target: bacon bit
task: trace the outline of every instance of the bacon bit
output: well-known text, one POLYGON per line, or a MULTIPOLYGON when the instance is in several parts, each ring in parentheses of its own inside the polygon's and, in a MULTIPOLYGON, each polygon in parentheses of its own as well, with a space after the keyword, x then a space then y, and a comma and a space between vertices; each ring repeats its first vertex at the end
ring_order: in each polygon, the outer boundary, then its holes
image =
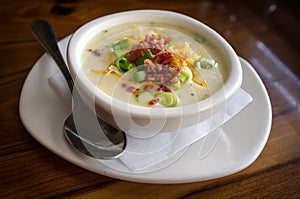
POLYGON ((129 87, 125 90, 128 92, 134 93, 135 90, 137 90, 133 87, 129 87))
POLYGON ((178 76, 174 76, 170 81, 171 83, 175 83, 178 82, 178 76))
POLYGON ((154 86, 153 84, 147 84, 144 86, 144 90, 152 90, 154 86))
POLYGON ((133 96, 137 97, 140 93, 140 89, 139 88, 129 87, 125 90, 128 92, 132 93, 133 96))
POLYGON ((173 59, 172 53, 168 52, 163 52, 158 54, 153 58, 153 62, 163 64, 171 64, 169 63, 174 60, 173 59))
POLYGON ((90 52, 94 54, 94 55, 99 56, 101 55, 99 51, 100 50, 94 49, 96 50, 88 49, 87 48, 88 52, 90 52))
POLYGON ((164 90, 166 92, 172 92, 172 89, 167 87, 165 87, 164 90))
POLYGON ((158 104, 159 100, 159 98, 155 99, 153 99, 148 102, 149 105, 154 105, 158 104))
MULTIPOLYGON (((163 39, 161 36, 162 35, 147 34, 144 39, 134 46, 133 47, 131 51, 127 53, 126 54, 125 56, 129 62, 134 63, 142 56, 148 51, 150 50, 152 54, 156 54, 167 48, 167 44, 172 38, 163 39)), ((163 61, 166 59, 162 59, 163 61)))
POLYGON ((144 49, 139 48, 141 49, 136 49, 129 51, 131 52, 126 53, 126 54, 125 56, 128 61, 132 63, 136 62, 136 59, 137 61, 139 57, 143 56, 144 52, 144 49))
POLYGON ((163 85, 159 85, 159 88, 158 86, 157 91, 171 92, 172 92, 172 89, 167 87, 163 85))
POLYGON ((174 76, 179 77, 181 72, 181 68, 177 68, 174 76))
POLYGON ((168 44, 168 41, 169 43, 172 39, 172 37, 168 36, 170 37, 165 38, 164 43, 164 44, 168 44))

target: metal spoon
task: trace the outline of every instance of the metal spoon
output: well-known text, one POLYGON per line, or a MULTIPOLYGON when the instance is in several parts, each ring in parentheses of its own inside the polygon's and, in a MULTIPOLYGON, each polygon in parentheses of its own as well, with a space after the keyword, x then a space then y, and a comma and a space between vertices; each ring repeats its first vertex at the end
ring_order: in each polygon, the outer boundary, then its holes
POLYGON ((85 154, 100 159, 109 159, 119 157, 126 147, 126 137, 124 132, 111 126, 100 119, 96 115, 83 101, 79 95, 77 90, 74 86, 74 82, 66 64, 59 50, 55 34, 51 25, 47 21, 41 20, 31 22, 30 27, 33 34, 39 42, 52 57, 53 58, 63 74, 72 93, 73 101, 74 104, 72 112, 65 121, 64 128, 65 136, 74 147, 85 154))

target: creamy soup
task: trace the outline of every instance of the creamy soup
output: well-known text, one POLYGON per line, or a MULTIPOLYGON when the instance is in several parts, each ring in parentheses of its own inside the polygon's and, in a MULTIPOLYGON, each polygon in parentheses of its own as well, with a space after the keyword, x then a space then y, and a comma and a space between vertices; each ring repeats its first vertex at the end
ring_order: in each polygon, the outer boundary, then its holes
POLYGON ((216 48, 210 44, 208 40, 195 33, 189 32, 183 28, 170 26, 164 24, 152 23, 142 23, 144 24, 127 25, 119 26, 103 31, 96 35, 86 47, 86 51, 83 53, 82 60, 83 69, 88 78, 100 89, 111 96, 122 101, 137 105, 151 107, 174 107, 190 104, 204 99, 208 97, 217 90, 222 87, 224 75, 224 67, 221 56, 216 48))

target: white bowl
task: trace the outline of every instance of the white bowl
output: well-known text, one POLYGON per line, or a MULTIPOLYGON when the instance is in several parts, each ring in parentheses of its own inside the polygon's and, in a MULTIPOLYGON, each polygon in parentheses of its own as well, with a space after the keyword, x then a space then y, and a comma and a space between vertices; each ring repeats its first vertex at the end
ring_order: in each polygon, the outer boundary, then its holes
POLYGON ((163 131, 173 131, 194 125, 207 118, 225 106, 228 99, 240 88, 242 80, 242 69, 237 55, 231 46, 216 32, 204 24, 190 17, 174 12, 158 10, 135 10, 108 15, 94 20, 80 27, 73 35, 69 43, 67 57, 70 71, 75 81, 76 86, 84 100, 93 109, 97 112, 98 116, 109 123, 120 128, 130 135, 141 137, 148 137, 163 131), (151 21, 180 26, 198 33, 202 36, 210 41, 214 46, 218 48, 223 57, 226 64, 227 76, 224 81, 224 86, 209 97, 203 100, 193 104, 171 108, 151 108, 133 105, 114 99, 99 89, 98 90, 81 69, 81 58, 87 44, 92 38, 100 32, 115 26, 125 23, 149 22, 151 21))

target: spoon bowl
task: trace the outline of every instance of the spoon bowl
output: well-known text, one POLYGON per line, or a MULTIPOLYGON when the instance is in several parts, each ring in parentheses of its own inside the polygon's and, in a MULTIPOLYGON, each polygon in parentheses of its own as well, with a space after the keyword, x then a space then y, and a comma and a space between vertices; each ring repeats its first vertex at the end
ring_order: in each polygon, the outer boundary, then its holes
POLYGON ((96 113, 89 108, 83 101, 78 93, 71 75, 58 47, 56 37, 52 27, 47 21, 41 20, 36 20, 31 23, 30 26, 32 33, 44 48, 52 57, 60 69, 66 80, 72 94, 74 106, 72 112, 65 121, 64 126, 64 132, 67 139, 73 146, 81 152, 89 156, 100 159, 110 159, 119 157, 123 153, 126 146, 126 137, 124 132, 111 126, 97 117, 96 113))

